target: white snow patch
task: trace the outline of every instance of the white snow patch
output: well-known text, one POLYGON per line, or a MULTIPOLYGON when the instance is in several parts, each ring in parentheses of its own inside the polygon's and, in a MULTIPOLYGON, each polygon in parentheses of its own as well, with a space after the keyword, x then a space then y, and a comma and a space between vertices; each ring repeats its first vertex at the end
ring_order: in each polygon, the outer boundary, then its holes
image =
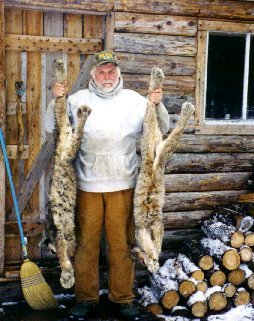
POLYGON ((55 298, 59 300, 64 299, 70 299, 75 298, 75 294, 57 294, 56 293, 55 298))
POLYGON ((204 293, 200 291, 197 291, 197 292, 190 296, 189 300, 187 302, 188 306, 192 306, 193 305, 197 302, 202 302, 206 301, 206 297, 204 293))
POLYGON ((248 266, 246 265, 248 264, 240 264, 239 269, 243 270, 245 273, 245 277, 248 278, 253 274, 252 270, 250 270, 248 266))
MULTIPOLYGON (((174 317, 170 316, 163 316, 165 315, 161 316, 166 320, 164 321, 200 321, 200 319, 191 319, 184 317, 178 316, 174 317)), ((233 321, 232 319, 231 321, 233 321)))
POLYGON ((224 243, 217 239, 203 238, 200 241, 201 245, 209 249, 210 255, 218 257, 222 256, 226 250, 232 249, 224 244, 224 243))
POLYGON ((2 305, 3 306, 16 305, 20 303, 18 302, 3 302, 2 305))
POLYGON ((178 310, 181 310, 186 309, 186 310, 188 309, 184 306, 176 306, 172 308, 172 312, 174 312, 178 310))
POLYGON ((254 310, 252 305, 250 304, 247 305, 239 306, 235 308, 233 308, 224 314, 218 315, 209 316, 207 320, 210 321, 249 321, 254 320, 254 310))
POLYGON ((206 298, 209 298, 213 293, 218 292, 222 292, 222 287, 218 286, 213 286, 215 287, 208 288, 208 289, 205 293, 206 298))
MULTIPOLYGON (((247 305, 239 306, 235 308, 231 308, 230 310, 223 314, 218 314, 209 316, 206 321, 253 321, 254 319, 254 310, 253 305, 249 304, 247 305)), ((176 316, 178 317, 176 317, 161 315, 165 320, 166 321, 202 321, 199 318, 191 319, 184 317, 176 316)))
POLYGON ((108 289, 102 289, 99 291, 99 295, 108 294, 108 289))
POLYGON ((191 273, 195 271, 199 270, 201 269, 197 267, 186 255, 180 254, 179 253, 178 258, 181 261, 183 268, 186 272, 187 273, 191 273))

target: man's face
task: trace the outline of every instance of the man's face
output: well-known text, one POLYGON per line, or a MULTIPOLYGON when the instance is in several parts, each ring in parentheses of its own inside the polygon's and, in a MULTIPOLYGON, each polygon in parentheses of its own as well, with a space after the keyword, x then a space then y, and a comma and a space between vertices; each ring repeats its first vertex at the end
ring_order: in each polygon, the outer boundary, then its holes
POLYGON ((106 63, 96 67, 94 77, 95 82, 99 88, 106 92, 113 90, 116 86, 118 82, 119 78, 119 74, 116 67, 113 63, 106 63))

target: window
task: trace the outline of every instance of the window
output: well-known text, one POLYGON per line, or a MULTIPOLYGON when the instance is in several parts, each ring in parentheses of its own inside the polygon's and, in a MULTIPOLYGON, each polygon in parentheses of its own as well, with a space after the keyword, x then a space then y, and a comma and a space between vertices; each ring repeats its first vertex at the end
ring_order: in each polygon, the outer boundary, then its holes
POLYGON ((201 26, 210 30, 199 31, 197 62, 198 67, 197 72, 196 105, 197 113, 196 117, 197 133, 212 134, 254 134, 254 126, 254 26, 246 24, 213 22, 212 24, 203 22, 201 26))

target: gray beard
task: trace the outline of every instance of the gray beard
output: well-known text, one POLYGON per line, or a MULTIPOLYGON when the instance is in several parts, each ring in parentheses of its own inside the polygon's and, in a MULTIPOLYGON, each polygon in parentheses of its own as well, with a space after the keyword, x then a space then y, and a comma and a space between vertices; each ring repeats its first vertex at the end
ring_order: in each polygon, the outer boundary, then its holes
POLYGON ((99 96, 105 98, 109 97, 118 93, 123 87, 123 82, 122 77, 119 77, 119 80, 116 85, 110 88, 102 88, 97 85, 93 78, 90 79, 89 84, 89 90, 99 96))

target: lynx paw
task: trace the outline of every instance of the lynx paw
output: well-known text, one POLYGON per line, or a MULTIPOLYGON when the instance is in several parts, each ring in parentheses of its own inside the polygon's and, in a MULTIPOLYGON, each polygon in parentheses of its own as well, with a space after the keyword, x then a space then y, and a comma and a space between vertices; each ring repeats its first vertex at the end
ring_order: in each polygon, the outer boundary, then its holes
POLYGON ((80 118, 84 117, 86 119, 90 114, 92 110, 91 109, 91 108, 85 105, 83 105, 79 107, 77 113, 78 118, 80 118))
POLYGON ((159 264, 157 260, 153 260, 148 258, 145 261, 145 263, 149 271, 149 272, 154 273, 159 269, 159 264))
POLYGON ((193 114, 195 110, 194 105, 188 102, 186 102, 182 105, 181 114, 184 117, 188 117, 188 118, 193 114))
POLYGON ((71 288, 74 284, 75 283, 74 272, 73 268, 70 268, 72 269, 68 271, 66 270, 62 270, 61 276, 60 278, 60 282, 63 288, 71 288))

